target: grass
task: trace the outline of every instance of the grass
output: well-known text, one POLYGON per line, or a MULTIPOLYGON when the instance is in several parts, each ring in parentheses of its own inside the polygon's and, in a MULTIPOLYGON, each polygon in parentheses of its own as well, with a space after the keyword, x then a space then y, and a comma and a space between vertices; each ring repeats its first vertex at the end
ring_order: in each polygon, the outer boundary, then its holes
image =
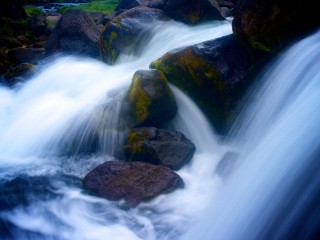
POLYGON ((24 6, 25 11, 28 17, 32 16, 34 14, 42 14, 43 12, 43 10, 39 8, 32 6, 24 6))
POLYGON ((77 8, 80 9, 90 12, 102 12, 107 14, 112 13, 115 9, 119 2, 119 0, 97 0, 99 1, 94 1, 78 6, 72 6, 60 8, 58 11, 61 13, 63 13, 68 10, 71 9, 77 8))

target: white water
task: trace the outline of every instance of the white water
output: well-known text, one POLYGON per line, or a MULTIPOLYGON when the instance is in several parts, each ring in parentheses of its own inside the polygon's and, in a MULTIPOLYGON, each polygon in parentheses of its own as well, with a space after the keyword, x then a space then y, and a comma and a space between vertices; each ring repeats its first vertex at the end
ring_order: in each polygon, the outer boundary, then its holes
POLYGON ((238 168, 220 191, 219 196, 211 199, 211 207, 207 209, 198 225, 184 239, 250 240, 257 239, 319 239, 315 232, 319 230, 319 182, 320 119, 320 31, 312 36, 299 42, 289 49, 263 73, 258 85, 252 89, 245 108, 230 137, 234 145, 239 148, 238 168))
MULTIPOLYGON (((179 172, 186 184, 186 188, 167 195, 161 196, 148 203, 140 204, 137 208, 126 211, 118 207, 119 203, 105 200, 86 195, 81 189, 81 178, 93 167, 112 157, 106 155, 87 157, 58 157, 59 143, 76 133, 84 136, 90 125, 83 124, 87 121, 96 123, 92 117, 98 106, 110 106, 115 116, 112 115, 111 124, 116 123, 122 99, 116 94, 128 88, 135 70, 146 69, 151 62, 173 48, 185 46, 231 33, 230 23, 212 23, 194 27, 190 27, 170 21, 156 27, 154 37, 147 43, 140 57, 123 56, 117 65, 110 67, 96 61, 74 57, 60 57, 49 62, 37 76, 14 89, 0 88, 0 185, 15 184, 20 191, 15 192, 22 202, 25 198, 29 201, 27 205, 21 204, 14 205, 15 199, 9 201, 7 209, 0 206, 0 239, 98 239, 117 239, 121 240, 142 239, 175 239, 193 223, 193 217, 202 210, 212 190, 219 186, 221 180, 212 178, 217 161, 225 151, 223 147, 219 147, 214 135, 204 117, 194 104, 177 89, 175 92, 180 110, 174 125, 194 141, 198 149, 191 164, 179 172), (195 125, 200 126, 194 132, 195 125), (19 178, 17 182, 9 182, 19 178)), ((115 132, 108 141, 121 141, 122 135, 115 132)), ((9 195, 6 191, 1 197, 9 195)))

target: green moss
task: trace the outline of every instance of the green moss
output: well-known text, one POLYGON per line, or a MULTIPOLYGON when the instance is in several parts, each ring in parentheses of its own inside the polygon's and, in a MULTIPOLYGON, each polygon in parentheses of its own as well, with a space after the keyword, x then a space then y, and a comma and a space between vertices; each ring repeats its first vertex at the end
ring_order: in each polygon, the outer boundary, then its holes
POLYGON ((112 31, 110 35, 112 40, 118 37, 118 33, 114 31, 112 31))
MULTIPOLYGON (((110 64, 114 64, 117 59, 119 55, 119 53, 114 48, 112 43, 114 39, 115 39, 118 37, 118 33, 115 31, 111 31, 111 33, 109 35, 106 29, 105 31, 105 33, 101 36, 100 41, 100 59, 105 61, 110 64)), ((108 27, 105 28, 107 29, 108 27)))
POLYGON ((24 9, 28 17, 32 16, 34 14, 42 14, 44 13, 42 9, 32 6, 24 6, 24 9))
POLYGON ((66 7, 60 8, 59 11, 60 13, 64 13, 66 11, 70 9, 75 9, 75 8, 90 12, 102 12, 108 14, 113 12, 117 6, 119 2, 118 0, 99 0, 97 1, 93 1, 89 3, 83 4, 78 6, 66 7))
POLYGON ((151 103, 151 99, 150 98, 147 94, 141 87, 141 81, 142 80, 137 77, 133 77, 133 82, 130 88, 129 93, 129 98, 130 102, 133 106, 134 110, 134 114, 136 119, 138 123, 142 123, 147 119, 149 115, 148 108, 149 107, 151 103))

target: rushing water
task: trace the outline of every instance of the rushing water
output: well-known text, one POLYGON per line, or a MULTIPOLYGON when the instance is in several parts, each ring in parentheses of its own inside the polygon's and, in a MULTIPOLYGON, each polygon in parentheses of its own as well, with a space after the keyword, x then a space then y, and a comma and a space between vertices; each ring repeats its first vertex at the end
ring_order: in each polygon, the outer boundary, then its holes
POLYGON ((198 226, 193 229, 184 239, 209 239, 226 240, 241 239, 245 240, 256 239, 266 240, 273 239, 319 239, 320 219, 320 177, 319 173, 320 161, 320 64, 320 31, 312 36, 301 41, 283 53, 281 57, 266 69, 257 85, 252 89, 251 94, 248 98, 247 105, 235 126, 229 140, 238 148, 239 156, 237 162, 238 167, 232 176, 220 190, 218 195, 212 199, 198 226))
POLYGON ((173 22, 166 22, 154 28, 154 36, 149 39, 139 56, 122 56, 118 64, 112 67, 93 60, 67 56, 62 56, 49 60, 38 75, 13 89, 0 87, 0 239, 91 239, 117 239, 121 240, 142 239, 175 239, 183 233, 192 222, 194 216, 200 212, 212 191, 220 185, 220 180, 212 177, 216 163, 226 149, 219 145, 209 125, 198 108, 184 95, 178 89, 174 89, 180 110, 173 124, 178 129, 186 134, 198 147, 192 163, 179 171, 186 184, 186 188, 157 198, 150 202, 141 204, 136 209, 122 210, 118 202, 112 202, 85 194, 81 188, 81 180, 86 173, 99 164, 110 159, 114 149, 114 144, 122 143, 126 128, 99 137, 100 145, 94 146, 99 150, 96 155, 90 156, 78 154, 71 155, 79 152, 88 140, 93 129, 102 127, 118 129, 118 117, 121 112, 123 95, 130 84, 133 73, 140 69, 146 69, 151 62, 173 48, 181 47, 232 33, 230 23, 226 22, 213 23, 192 27, 173 22), (70 154, 60 154, 64 144, 71 141, 74 137, 79 140, 70 154), (107 123, 95 119, 96 114, 104 114, 107 123), (203 126, 195 131, 194 126, 199 125, 203 126))
POLYGON ((221 143, 200 110, 188 97, 172 86, 179 108, 178 113, 171 126, 182 132, 196 144, 197 150, 191 163, 178 172, 186 184, 185 188, 166 195, 160 196, 149 202, 140 204, 135 209, 123 210, 120 203, 113 202, 87 195, 81 188, 81 179, 86 173, 99 164, 112 158, 114 146, 122 142, 126 129, 119 128, 117 121, 122 109, 122 98, 130 83, 133 73, 139 69, 146 69, 151 62, 169 50, 231 33, 230 23, 214 23, 191 27, 172 22, 155 27, 155 33, 138 56, 122 56, 118 64, 112 67, 92 60, 74 57, 59 57, 48 62, 37 76, 14 89, 0 88, 0 239, 71 239, 88 240, 97 239, 128 240, 215 239, 222 240, 245 239, 315 239, 315 230, 319 229, 320 211, 318 203, 320 181, 318 171, 319 167, 320 127, 320 33, 316 34, 296 44, 288 50, 264 72, 249 96, 245 107, 228 139, 221 143), (62 145, 76 137, 80 139, 76 146, 87 143, 93 128, 102 127, 118 129, 112 133, 99 136, 98 153, 92 156, 77 154, 80 149, 76 147, 71 155, 61 153, 62 145), (220 159, 228 152, 234 152, 238 157, 234 164, 234 171, 227 179, 214 172, 220 159), (101 122, 94 117, 97 113, 106 115, 107 123, 101 122))

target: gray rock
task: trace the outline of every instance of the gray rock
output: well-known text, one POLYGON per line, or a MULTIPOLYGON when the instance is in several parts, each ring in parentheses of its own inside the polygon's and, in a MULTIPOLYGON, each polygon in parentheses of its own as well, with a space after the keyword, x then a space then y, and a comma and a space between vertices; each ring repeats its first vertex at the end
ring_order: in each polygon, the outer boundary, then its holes
POLYGON ((146 128, 136 128, 131 131, 128 136, 128 141, 125 146, 125 150, 128 160, 133 161, 142 161, 154 164, 161 164, 169 167, 172 169, 177 170, 179 169, 190 161, 196 149, 195 145, 181 133, 176 131, 170 131, 162 129, 158 129, 153 127, 146 128))

